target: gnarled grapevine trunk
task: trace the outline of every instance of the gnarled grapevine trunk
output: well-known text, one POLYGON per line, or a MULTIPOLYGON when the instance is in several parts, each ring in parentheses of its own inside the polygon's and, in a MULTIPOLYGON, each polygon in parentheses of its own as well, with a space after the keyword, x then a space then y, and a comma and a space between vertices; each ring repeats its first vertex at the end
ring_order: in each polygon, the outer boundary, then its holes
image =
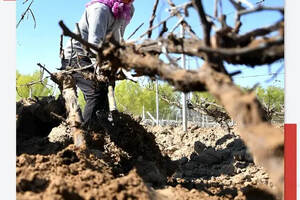
POLYGON ((77 96, 75 80, 70 74, 57 73, 53 75, 58 83, 59 83, 63 98, 65 99, 65 105, 67 113, 67 117, 66 121, 69 125, 70 126, 72 135, 73 135, 73 139, 75 146, 84 148, 86 147, 85 134, 84 130, 81 128, 82 122, 82 117, 81 110, 78 103, 77 96))

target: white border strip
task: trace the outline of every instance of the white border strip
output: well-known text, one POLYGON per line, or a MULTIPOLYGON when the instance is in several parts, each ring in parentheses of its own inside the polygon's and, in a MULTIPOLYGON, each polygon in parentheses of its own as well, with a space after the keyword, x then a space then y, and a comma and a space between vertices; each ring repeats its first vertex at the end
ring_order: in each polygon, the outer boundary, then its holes
MULTIPOLYGON (((300 96, 300 88, 299 90, 300 82, 300 48, 299 50, 300 41, 299 36, 300 38, 299 15, 300 1, 294 0, 286 0, 285 11, 285 70, 286 74, 285 79, 285 123, 292 123, 297 124, 297 134, 300 130, 300 118, 299 114, 300 96)), ((300 190, 300 178, 299 174, 298 167, 300 163, 300 148, 298 144, 300 143, 300 138, 298 133, 297 136, 297 195, 297 199, 300 199, 299 188, 300 190)))
POLYGON ((1 78, 0 77, 1 82, 0 86, 1 96, 0 100, 1 112, 0 118, 1 124, 1 136, 0 153, 1 159, 0 172, 1 182, 0 180, 1 196, 2 199, 16 199, 16 117, 15 119, 16 111, 16 100, 15 95, 16 91, 15 87, 16 61, 16 20, 15 11, 16 3, 12 1, 0 1, 0 25, 1 29, 0 38, 0 54, 1 78))

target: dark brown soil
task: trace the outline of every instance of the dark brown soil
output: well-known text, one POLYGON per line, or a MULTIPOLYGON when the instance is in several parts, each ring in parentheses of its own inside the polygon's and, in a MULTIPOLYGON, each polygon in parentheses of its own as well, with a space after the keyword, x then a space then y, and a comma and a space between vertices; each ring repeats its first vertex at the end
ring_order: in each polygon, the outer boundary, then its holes
MULTIPOLYGON (((187 199, 206 199, 210 200, 221 199, 233 199, 237 200, 252 199, 276 199, 271 194, 273 186, 267 174, 262 167, 256 165, 240 137, 234 133, 229 133, 220 128, 206 129, 195 127, 189 127, 188 133, 183 133, 179 127, 149 127, 141 125, 138 119, 134 119, 129 115, 121 113, 115 113, 113 123, 106 120, 100 120, 94 130, 87 132, 88 148, 84 150, 77 149, 72 143, 67 128, 62 125, 48 124, 48 129, 40 129, 40 135, 34 123, 26 126, 26 130, 21 126, 17 134, 17 144, 18 148, 16 166, 17 183, 16 188, 18 200, 41 199, 58 200, 62 199, 70 200, 123 199, 187 199), (35 130, 31 135, 31 130, 35 130), (22 137, 23 133, 27 137, 22 137)), ((24 118, 26 114, 20 112, 18 117, 24 118)))

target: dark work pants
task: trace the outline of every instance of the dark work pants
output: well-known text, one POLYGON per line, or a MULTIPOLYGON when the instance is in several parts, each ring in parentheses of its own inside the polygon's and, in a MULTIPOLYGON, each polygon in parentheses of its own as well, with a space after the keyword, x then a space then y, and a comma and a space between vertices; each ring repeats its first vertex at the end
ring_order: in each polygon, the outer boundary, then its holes
MULTIPOLYGON (((72 74, 73 78, 76 80, 76 84, 80 89, 83 92, 86 103, 83 114, 83 126, 90 126, 97 118, 96 112, 107 113, 109 109, 108 106, 108 96, 107 98, 108 87, 106 83, 97 83, 93 81, 84 79, 84 78, 81 74, 76 72, 76 73, 72 74)), ((79 61, 80 66, 83 67, 91 64, 90 60, 83 59, 79 61)), ((76 68, 77 59, 76 61, 72 59, 71 66, 76 68)), ((69 60, 66 60, 62 61, 62 66, 69 64, 67 63, 63 63, 68 61, 69 60)))

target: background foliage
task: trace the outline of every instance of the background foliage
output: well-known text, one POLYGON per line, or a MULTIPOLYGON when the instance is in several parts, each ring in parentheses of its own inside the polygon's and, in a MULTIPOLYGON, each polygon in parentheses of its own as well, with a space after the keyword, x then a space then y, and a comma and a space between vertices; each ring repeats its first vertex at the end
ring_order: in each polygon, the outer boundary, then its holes
POLYGON ((35 97, 33 96, 38 97, 51 95, 53 93, 53 89, 50 87, 44 87, 48 84, 48 79, 45 79, 40 82, 41 78, 41 72, 39 71, 35 71, 34 73, 30 74, 21 74, 17 69, 16 74, 16 91, 17 91, 16 95, 16 99, 17 101, 21 99, 22 98, 35 97), (30 84, 33 83, 35 84, 30 84))
MULTIPOLYGON (((117 83, 115 90, 115 94, 118 110, 120 111, 142 116, 143 112, 143 107, 145 112, 149 112, 152 116, 156 117, 156 105, 155 82, 149 81, 143 86, 137 82, 133 82, 128 80, 124 80, 117 83)), ((36 71, 32 74, 22 74, 16 71, 16 81, 17 89, 16 100, 18 101, 22 98, 26 98, 30 97, 30 89, 31 91, 31 97, 37 97, 53 95, 59 96, 59 94, 54 94, 53 88, 47 87, 48 83, 48 79, 44 79, 43 81, 39 82, 41 78, 41 71, 36 71)), ((181 103, 181 93, 174 91, 173 87, 166 83, 160 83, 159 88, 159 111, 160 119, 176 119, 176 113, 179 112, 179 108, 173 105, 170 105, 161 98, 165 98, 172 102, 181 103)), ((266 88, 258 87, 256 90, 257 96, 260 102, 264 105, 267 110, 271 110, 277 112, 283 112, 284 106, 284 89, 279 87, 270 86, 266 88)), ((192 103, 197 103, 200 99, 204 99, 207 101, 217 103, 214 97, 207 92, 193 92, 188 95, 192 103)), ((83 93, 78 88, 78 101, 82 110, 84 110, 85 102, 83 93)))

